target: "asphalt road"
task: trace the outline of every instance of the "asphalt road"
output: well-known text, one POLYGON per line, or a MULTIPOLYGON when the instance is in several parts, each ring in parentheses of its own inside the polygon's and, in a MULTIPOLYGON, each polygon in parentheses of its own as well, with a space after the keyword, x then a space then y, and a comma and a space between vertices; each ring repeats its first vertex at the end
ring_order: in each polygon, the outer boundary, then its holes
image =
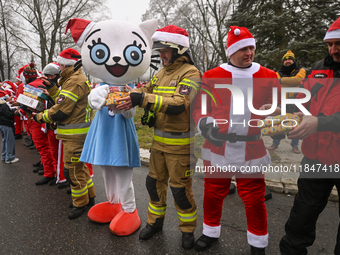
MULTIPOLYGON (((42 177, 32 173, 32 163, 39 161, 39 156, 36 150, 30 150, 23 146, 23 140, 17 140, 17 155, 21 162, 12 165, 0 162, 0 254, 98 254, 198 254, 195 250, 184 250, 181 246, 181 234, 178 228, 178 220, 170 190, 168 194, 168 204, 167 215, 163 231, 147 241, 139 241, 138 236, 139 230, 131 236, 123 237, 114 236, 109 230, 108 224, 96 224, 90 221, 85 214, 74 220, 69 220, 67 216, 71 199, 65 189, 60 190, 55 186, 36 186, 35 181, 42 177)), ((246 221, 243 203, 236 193, 228 196, 225 201, 222 220, 222 233, 220 239, 208 251, 200 252, 202 254, 216 254, 249 255, 250 251, 246 236, 246 221)), ((266 251, 270 255, 279 254, 278 243, 284 233, 284 225, 289 215, 293 200, 293 196, 273 193, 273 198, 266 202, 268 213, 269 246, 266 251)), ((337 203, 329 202, 326 208, 320 217, 317 226, 317 238, 313 246, 309 248, 309 254, 332 254, 335 244, 337 227, 339 220, 339 211, 337 203)), ((135 168, 134 175, 135 191, 138 211, 142 221, 142 228, 146 223, 146 218, 148 203, 148 195, 144 184, 148 168, 135 168)), ((202 230, 203 213, 202 204, 204 182, 201 175, 195 175, 193 185, 194 193, 198 207, 198 225, 195 231, 195 238, 200 237, 202 230)), ((106 201, 106 197, 101 172, 94 166, 94 181, 97 194, 96 203, 106 201)))

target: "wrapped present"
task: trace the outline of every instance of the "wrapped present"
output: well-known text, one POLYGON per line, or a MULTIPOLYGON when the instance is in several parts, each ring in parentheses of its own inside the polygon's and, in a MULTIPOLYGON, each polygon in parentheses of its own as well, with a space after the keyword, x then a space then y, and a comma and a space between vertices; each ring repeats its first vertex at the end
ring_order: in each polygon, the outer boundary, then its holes
POLYGON ((48 98, 44 93, 43 95, 43 90, 40 89, 29 85, 25 85, 23 93, 26 96, 43 102, 43 101, 48 99, 48 98))
POLYGON ((277 135, 286 134, 301 123, 302 119, 300 116, 288 113, 286 114, 288 115, 282 115, 272 116, 268 117, 262 121, 258 121, 257 127, 261 128, 261 134, 264 136, 270 136, 277 135))
POLYGON ((120 86, 116 86, 114 87, 109 87, 109 91, 110 90, 105 104, 106 106, 111 105, 116 105, 124 103, 126 101, 116 102, 117 99, 129 96, 130 92, 128 91, 126 87, 120 86))
POLYGON ((35 99, 31 97, 29 97, 23 94, 20 94, 17 99, 16 101, 19 103, 29 107, 36 110, 37 111, 43 111, 44 109, 44 102, 40 100, 35 99))

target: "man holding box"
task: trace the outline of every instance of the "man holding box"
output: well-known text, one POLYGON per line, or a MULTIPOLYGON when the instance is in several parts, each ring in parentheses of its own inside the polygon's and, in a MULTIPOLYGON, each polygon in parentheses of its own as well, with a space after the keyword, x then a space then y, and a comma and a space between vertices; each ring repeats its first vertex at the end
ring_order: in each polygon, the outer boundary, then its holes
POLYGON ((75 65, 77 61, 80 57, 80 53, 72 48, 68 48, 61 52, 56 60, 60 66, 61 76, 59 83, 62 89, 59 89, 53 80, 42 79, 46 85, 50 95, 55 101, 55 105, 41 113, 34 115, 34 120, 40 123, 50 123, 57 122, 57 136, 56 138, 63 141, 63 155, 64 167, 63 171, 66 178, 70 184, 73 203, 73 207, 68 215, 68 219, 74 219, 82 215, 88 207, 94 205, 95 189, 88 168, 85 163, 79 161, 80 156, 83 149, 84 142, 92 120, 92 111, 88 104, 88 96, 91 90, 90 85, 80 67, 75 65))

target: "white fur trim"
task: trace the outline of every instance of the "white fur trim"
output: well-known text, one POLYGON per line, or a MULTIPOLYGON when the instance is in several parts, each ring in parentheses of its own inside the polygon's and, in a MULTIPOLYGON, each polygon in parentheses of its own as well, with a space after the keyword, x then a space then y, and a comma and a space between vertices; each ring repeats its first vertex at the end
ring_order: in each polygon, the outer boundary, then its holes
MULTIPOLYGON (((206 148, 201 148, 201 158, 204 160, 210 161, 212 166, 221 167, 221 169, 228 169, 225 167, 230 166, 244 174, 252 174, 257 172, 261 172, 260 167, 266 166, 268 168, 269 165, 271 165, 271 158, 268 152, 263 157, 256 159, 252 159, 248 161, 240 161, 236 162, 234 158, 239 159, 237 156, 241 152, 234 150, 230 157, 231 158, 227 158, 223 155, 221 155, 211 152, 211 150, 206 148)), ((246 142, 237 142, 234 144, 239 145, 246 142)), ((231 149, 227 145, 226 148, 231 149)), ((242 152, 241 155, 245 155, 242 152)))
POLYGON ((229 47, 227 49, 227 53, 228 57, 229 57, 237 51, 245 47, 250 46, 254 46, 256 50, 256 43, 254 38, 248 38, 241 40, 237 42, 236 42, 229 47))
POLYGON ((333 39, 340 39, 340 29, 335 29, 337 30, 334 30, 326 32, 326 34, 323 40, 326 41, 324 40, 333 39))
POLYGON ((85 38, 88 34, 92 28, 95 24, 95 22, 91 21, 84 30, 76 43, 79 47, 81 47, 85 39, 85 38))
POLYGON ((153 34, 152 39, 153 42, 159 41, 162 41, 174 43, 185 47, 189 48, 190 44, 189 43, 189 39, 186 35, 170 33, 166 32, 157 31, 153 34))
POLYGON ((213 227, 214 226, 209 226, 204 223, 203 224, 203 234, 209 237, 214 238, 219 238, 220 236, 221 230, 221 226, 213 227))
POLYGON ((247 236, 248 244, 254 247, 259 248, 266 248, 268 245, 268 234, 264 235, 257 235, 253 234, 247 230, 247 236))
POLYGON ((57 57, 57 62, 62 65, 71 66, 72 66, 78 61, 71 59, 67 59, 60 56, 57 57))

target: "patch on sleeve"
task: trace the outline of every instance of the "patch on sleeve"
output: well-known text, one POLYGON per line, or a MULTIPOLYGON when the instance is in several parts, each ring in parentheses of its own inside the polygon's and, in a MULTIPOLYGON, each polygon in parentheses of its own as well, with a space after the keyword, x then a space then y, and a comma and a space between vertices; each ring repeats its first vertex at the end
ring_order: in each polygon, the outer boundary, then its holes
POLYGON ((58 99, 57 100, 57 104, 60 104, 64 101, 65 97, 64 95, 60 95, 58 99))
POLYGON ((180 90, 179 88, 179 93, 182 95, 189 95, 191 90, 191 87, 190 87, 186 85, 181 85, 180 90))

